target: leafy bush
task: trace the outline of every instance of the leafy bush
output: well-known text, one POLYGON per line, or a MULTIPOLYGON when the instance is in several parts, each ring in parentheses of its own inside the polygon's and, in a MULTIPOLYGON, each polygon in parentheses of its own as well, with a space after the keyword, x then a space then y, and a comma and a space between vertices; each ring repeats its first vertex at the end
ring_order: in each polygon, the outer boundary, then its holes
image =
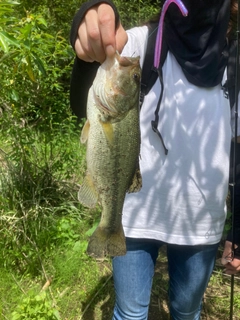
POLYGON ((76 199, 76 182, 81 174, 81 166, 84 150, 80 148, 78 140, 79 130, 69 108, 69 82, 72 60, 74 55, 66 39, 60 33, 48 28, 48 23, 39 12, 35 14, 26 12, 24 17, 19 17, 19 12, 14 9, 20 7, 15 1, 3 1, 0 5, 0 19, 2 23, 0 29, 0 55, 2 71, 0 81, 1 92, 0 107, 1 112, 0 121, 1 138, 0 145, 0 228, 1 232, 0 245, 1 254, 0 259, 1 265, 12 266, 20 272, 38 273, 41 268, 38 257, 45 254, 56 244, 58 219, 67 214, 82 210, 76 199))
POLYGON ((57 309, 53 308, 51 305, 51 303, 47 297, 47 296, 44 290, 42 293, 24 298, 21 304, 17 306, 16 310, 12 314, 12 320, 30 320, 28 319, 37 320, 60 320, 60 317, 57 309))
POLYGON ((123 24, 124 28, 129 28, 134 27, 140 25, 144 23, 154 16, 159 12, 161 8, 161 3, 164 1, 159 0, 153 1, 149 0, 145 1, 141 0, 135 0, 129 1, 115 0, 114 2, 118 8, 122 24, 123 24))
POLYGON ((30 122, 38 127, 51 128, 55 123, 59 123, 69 116, 69 86, 72 60, 74 55, 66 39, 61 36, 61 33, 51 34, 48 31, 48 26, 46 21, 39 15, 27 14, 27 16, 16 22, 9 24, 6 28, 7 32, 7 36, 2 47, 4 51, 1 58, 3 74, 0 80, 0 84, 2 89, 2 106, 3 118, 9 126, 9 120, 12 122, 20 122, 23 126, 30 122))
POLYGON ((19 10, 23 16, 26 10, 33 13, 40 13, 48 21, 49 27, 52 32, 58 32, 61 30, 64 38, 69 39, 69 34, 70 28, 74 14, 79 8, 82 3, 86 1, 82 0, 72 0, 68 1, 56 0, 37 0, 39 1, 31 0, 21 0, 19 6, 19 10))

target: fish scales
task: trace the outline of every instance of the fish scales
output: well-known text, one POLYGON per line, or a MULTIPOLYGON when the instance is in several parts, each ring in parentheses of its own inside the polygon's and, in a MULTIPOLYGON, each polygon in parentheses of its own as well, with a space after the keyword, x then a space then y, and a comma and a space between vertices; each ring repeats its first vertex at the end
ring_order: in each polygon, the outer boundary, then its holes
POLYGON ((81 140, 83 143, 87 143, 87 170, 85 179, 79 191, 79 201, 89 207, 94 207, 98 201, 102 208, 101 220, 97 228, 91 237, 89 241, 87 253, 100 259, 106 256, 115 256, 124 255, 126 251, 125 238, 122 225, 122 210, 126 192, 136 192, 140 190, 141 186, 141 175, 139 169, 140 135, 139 122, 139 103, 140 73, 139 58, 123 58, 116 54, 114 59, 106 61, 99 69, 93 84, 89 91, 87 111, 87 121, 82 131, 81 140))

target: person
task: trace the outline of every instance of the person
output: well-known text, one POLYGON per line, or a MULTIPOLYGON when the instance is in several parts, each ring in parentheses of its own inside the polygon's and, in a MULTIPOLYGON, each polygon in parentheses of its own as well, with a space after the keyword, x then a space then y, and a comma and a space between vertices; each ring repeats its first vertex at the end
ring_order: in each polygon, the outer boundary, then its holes
MULTIPOLYGON (((181 0, 188 11, 188 15, 184 17, 175 3, 169 5, 164 19, 163 40, 167 47, 167 54, 161 70, 164 87, 157 80, 143 101, 140 112, 141 146, 140 168, 143 181, 141 192, 126 195, 122 217, 127 247, 126 255, 112 258, 115 293, 116 299, 113 314, 113 320, 147 319, 149 306, 154 268, 160 247, 165 244, 167 248, 169 283, 169 309, 173 320, 193 320, 200 319, 202 299, 213 269, 226 218, 226 198, 228 189, 230 149, 234 111, 230 111, 230 100, 226 91, 228 58, 230 54, 230 43, 234 41, 234 23, 236 19, 236 1, 224 0, 199 1, 195 0, 181 0), (155 110, 161 96, 157 128, 163 139, 163 144, 152 128, 155 110)), ((122 26, 117 8, 112 1, 99 1, 94 0, 84 3, 73 19, 70 37, 71 43, 76 53, 72 74, 70 96, 71 107, 78 117, 84 117, 88 90, 99 66, 107 56, 113 56, 117 51, 126 56, 140 56, 140 62, 143 66, 148 39, 151 34, 147 25, 139 26, 126 31, 122 26)), ((236 251, 233 258, 231 237, 226 242, 222 259, 227 274, 234 274, 240 270, 240 239, 239 219, 235 238, 236 251)))
POLYGON ((225 272, 230 275, 233 275, 240 271, 239 264, 240 255, 239 251, 240 248, 236 248, 235 257, 239 259, 232 259, 232 252, 233 250, 232 245, 233 235, 234 237, 234 243, 240 244, 240 142, 238 137, 238 142, 235 146, 233 141, 231 142, 230 163, 229 189, 230 193, 230 204, 231 204, 230 208, 231 212, 234 212, 235 217, 234 221, 235 225, 235 230, 234 234, 231 229, 228 234, 226 239, 225 246, 221 261, 224 266, 226 266, 225 272), (235 174, 235 178, 232 176, 235 174), (233 172, 235 168, 235 172, 233 172))

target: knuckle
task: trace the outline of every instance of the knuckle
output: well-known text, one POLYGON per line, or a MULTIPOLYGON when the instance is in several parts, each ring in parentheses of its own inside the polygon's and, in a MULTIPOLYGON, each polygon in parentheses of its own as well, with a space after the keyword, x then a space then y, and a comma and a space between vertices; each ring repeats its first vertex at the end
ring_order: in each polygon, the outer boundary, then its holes
POLYGON ((93 28, 89 30, 89 34, 88 34, 90 39, 94 41, 98 40, 100 39, 100 35, 99 30, 98 28, 93 28))
POLYGON ((112 22, 112 16, 110 14, 106 13, 102 14, 99 18, 99 23, 102 27, 102 25, 107 25, 112 22))
POLYGON ((76 43, 75 48, 76 56, 77 54, 78 58, 87 62, 92 62, 93 60, 91 56, 91 53, 89 48, 85 48, 84 50, 80 43, 76 43))

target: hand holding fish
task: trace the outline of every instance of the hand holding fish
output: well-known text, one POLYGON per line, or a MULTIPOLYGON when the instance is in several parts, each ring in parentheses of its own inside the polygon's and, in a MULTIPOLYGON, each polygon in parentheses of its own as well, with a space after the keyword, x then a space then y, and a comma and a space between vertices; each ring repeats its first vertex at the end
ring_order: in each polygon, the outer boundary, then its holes
POLYGON ((78 37, 75 43, 75 50, 78 57, 86 62, 90 62, 97 61, 101 63, 106 59, 106 56, 113 57, 117 49, 120 54, 127 41, 127 34, 120 22, 115 29, 115 15, 113 10, 110 5, 104 4, 99 5, 95 6, 88 10, 78 30, 78 37))

